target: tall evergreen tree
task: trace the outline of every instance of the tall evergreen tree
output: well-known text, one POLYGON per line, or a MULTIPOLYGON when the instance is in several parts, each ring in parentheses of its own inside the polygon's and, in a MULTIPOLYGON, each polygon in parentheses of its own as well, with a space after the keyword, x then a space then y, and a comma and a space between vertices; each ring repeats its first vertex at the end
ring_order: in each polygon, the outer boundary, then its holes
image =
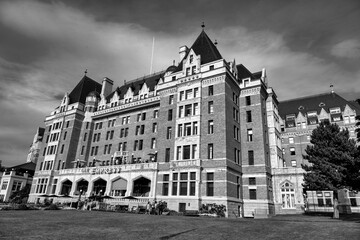
MULTIPOLYGON (((357 135, 357 142, 360 143, 360 113, 357 117, 356 115, 357 124, 356 122, 357 129, 355 131, 357 135)), ((360 105, 360 98, 355 101, 360 105)), ((360 148, 360 145, 357 146, 360 148)))
POLYGON ((353 139, 349 139, 349 132, 347 129, 342 131, 338 125, 326 122, 324 123, 320 123, 318 127, 313 130, 311 137, 311 145, 308 145, 305 151, 304 159, 308 160, 309 164, 302 164, 302 168, 307 172, 304 175, 304 185, 305 190, 335 190, 343 188, 354 189, 360 190, 360 164, 359 151, 356 147, 356 143, 353 139))

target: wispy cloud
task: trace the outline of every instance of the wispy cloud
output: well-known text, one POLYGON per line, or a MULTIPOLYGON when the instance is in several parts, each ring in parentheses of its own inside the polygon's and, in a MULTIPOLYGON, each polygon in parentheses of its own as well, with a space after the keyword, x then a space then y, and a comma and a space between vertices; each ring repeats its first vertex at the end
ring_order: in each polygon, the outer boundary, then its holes
POLYGON ((340 42, 334 45, 331 50, 331 54, 337 57, 345 58, 354 59, 360 58, 360 41, 357 39, 349 39, 340 42))
MULTIPOLYGON (((124 79, 130 80, 149 73, 152 41, 155 35, 155 54, 153 70, 165 70, 175 59, 178 63, 178 48, 183 45, 190 46, 201 30, 183 27, 179 32, 172 30, 170 34, 158 28, 154 30, 135 23, 99 20, 94 13, 90 14, 56 1, 46 3, 35 1, 5 1, 0 3, 0 26, 12 31, 19 36, 13 50, 9 49, 0 57, 0 88, 0 112, 6 111, 6 116, 0 116, 2 130, 7 134, 0 134, 0 156, 3 160, 21 162, 25 160, 29 144, 37 127, 43 125, 43 119, 57 104, 65 92, 71 91, 81 78, 84 70, 88 68, 88 75, 98 81, 106 76, 114 80, 116 85, 121 85, 124 79), (20 53, 30 53, 23 57, 14 58, 20 53), (11 146, 6 142, 11 142, 11 146)), ((220 30, 205 29, 213 40, 217 39, 219 43, 218 47, 224 58, 230 61, 235 58, 238 63, 242 63, 252 71, 258 71, 265 67, 268 73, 269 83, 276 91, 280 100, 328 91, 328 86, 333 83, 338 91, 356 94, 354 88, 360 76, 360 71, 347 71, 337 64, 306 51, 295 50, 289 40, 289 33, 272 30, 267 28, 254 30, 244 25, 229 24, 220 30)), ((331 54, 337 57, 358 57, 359 41, 349 39, 341 41, 332 48, 331 54)), ((288 12, 283 9, 281 13, 288 12)), ((7 46, 12 45, 8 41, 7 46)))

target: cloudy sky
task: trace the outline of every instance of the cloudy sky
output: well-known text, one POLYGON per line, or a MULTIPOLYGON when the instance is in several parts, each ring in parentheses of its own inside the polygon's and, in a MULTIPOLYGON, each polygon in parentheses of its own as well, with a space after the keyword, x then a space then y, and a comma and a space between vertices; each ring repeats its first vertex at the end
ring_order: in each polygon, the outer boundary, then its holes
POLYGON ((179 62, 178 50, 181 45, 191 46, 201 30, 201 22, 205 21, 205 29, 210 38, 218 41, 218 48, 225 59, 229 61, 234 59, 254 72, 266 67, 270 86, 274 88, 280 100, 309 95, 328 92, 331 84, 335 85, 335 91, 350 100, 360 98, 360 0, 325 0, 309 1, 305 0, 293 1, 284 0, 214 1, 207 0, 179 1, 165 0, 161 1, 83 0, 43 1, 37 0, 15 1, 0 0, 0 158, 5 166, 11 166, 25 161, 27 153, 37 127, 43 126, 44 117, 58 105, 65 92, 70 92, 82 77, 85 69, 88 69, 88 76, 100 82, 105 76, 114 80, 116 85, 121 85, 124 80, 129 80, 149 74, 152 42, 155 36, 155 45, 153 71, 159 71, 167 68, 174 61, 179 62))

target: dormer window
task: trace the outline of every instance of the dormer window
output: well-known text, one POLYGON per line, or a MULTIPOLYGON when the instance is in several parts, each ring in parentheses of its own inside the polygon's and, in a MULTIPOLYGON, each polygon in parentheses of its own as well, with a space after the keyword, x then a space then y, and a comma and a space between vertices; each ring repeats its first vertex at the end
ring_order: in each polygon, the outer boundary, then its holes
POLYGON ((333 108, 329 109, 331 115, 332 114, 337 114, 341 113, 340 107, 335 107, 337 108, 333 108))
POLYGON ((308 124, 313 125, 318 123, 317 113, 316 111, 312 111, 307 113, 308 120, 308 124))
POLYGON ((193 64, 193 55, 190 55, 189 61, 191 65, 192 62, 193 64))
POLYGON ((214 70, 214 65, 210 65, 209 68, 209 70, 214 70))
POLYGON ((304 107, 303 106, 299 106, 298 110, 304 110, 304 107))
POLYGON ((287 121, 291 120, 295 120, 295 114, 289 114, 291 115, 286 115, 286 119, 287 121))
POLYGON ((319 105, 319 107, 324 107, 325 105, 325 103, 321 102, 319 105))

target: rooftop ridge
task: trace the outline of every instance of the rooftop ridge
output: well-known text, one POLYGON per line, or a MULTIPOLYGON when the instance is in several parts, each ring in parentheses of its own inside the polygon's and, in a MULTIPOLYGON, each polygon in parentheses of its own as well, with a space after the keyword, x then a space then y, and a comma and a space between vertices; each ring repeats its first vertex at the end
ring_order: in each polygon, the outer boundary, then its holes
POLYGON ((333 94, 337 96, 339 96, 338 94, 334 92, 335 93, 328 92, 330 93, 323 93, 311 95, 301 97, 290 99, 279 101, 279 103, 290 102, 298 100, 300 100, 309 98, 322 96, 327 95, 333 94))
POLYGON ((152 77, 158 75, 159 75, 165 72, 165 70, 160 70, 162 71, 155 72, 151 74, 145 75, 143 77, 139 77, 135 79, 127 81, 126 80, 126 85, 130 84, 128 83, 133 83, 138 81, 141 80, 152 77))

